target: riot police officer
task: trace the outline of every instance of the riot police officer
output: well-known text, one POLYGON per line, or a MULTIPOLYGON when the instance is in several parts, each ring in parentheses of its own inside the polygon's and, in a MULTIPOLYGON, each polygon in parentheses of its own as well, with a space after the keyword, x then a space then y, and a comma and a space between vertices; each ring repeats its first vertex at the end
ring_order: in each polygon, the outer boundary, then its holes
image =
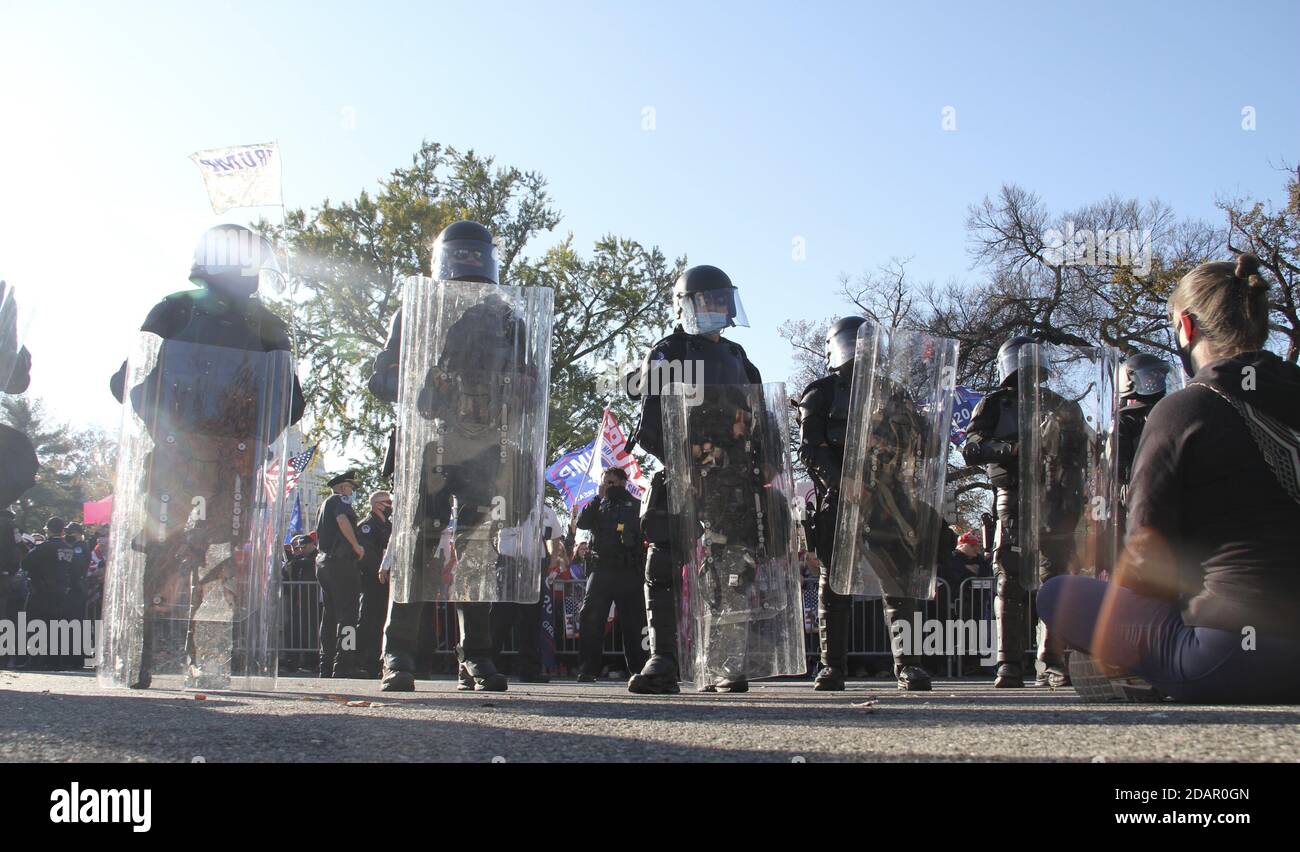
MULTIPOLYGON (((999 387, 984 397, 974 410, 962 456, 969 465, 983 465, 993 489, 997 531, 995 536, 994 569, 996 580, 995 612, 997 619, 997 666, 994 686, 1002 689, 1024 686, 1023 663, 1024 646, 1028 632, 1028 592, 1022 583, 1021 546, 1024 539, 1020 524, 1020 447, 1019 420, 1020 352, 1023 347, 1041 342, 1032 337, 1020 335, 1008 339, 998 350, 999 387)), ((1037 572, 1041 582, 1067 570, 1074 526, 1079 522, 1076 514, 1072 519, 1060 518, 1056 535, 1041 535, 1039 565, 1023 567, 1037 572)), ((1052 632, 1045 630, 1038 657, 1043 666, 1037 683, 1057 688, 1070 685, 1063 649, 1052 632)), ((1064 400, 1044 387, 1039 389, 1056 417, 1071 424, 1083 423, 1077 404, 1064 400)), ((1054 463, 1074 465, 1074 460, 1062 457, 1054 463)), ((1043 508, 1046 515, 1062 515, 1052 507, 1043 508)))
POLYGON ((392 530, 391 516, 393 505, 391 493, 380 490, 370 495, 370 512, 361 522, 356 534, 366 554, 360 561, 361 575, 361 600, 358 627, 358 648, 361 667, 367 672, 367 677, 375 677, 379 670, 384 618, 388 608, 388 592, 387 577, 380 572, 380 564, 389 542, 392 530))
MULTIPOLYGON (((51 643, 60 632, 53 629, 52 622, 66 618, 68 601, 73 592, 74 553, 71 545, 64 539, 65 521, 58 517, 51 517, 46 524, 46 540, 33 549, 22 561, 22 567, 29 577, 29 592, 25 606, 29 622, 44 621, 47 626, 47 634, 51 643)), ((28 667, 39 670, 57 670, 63 667, 66 655, 55 653, 55 648, 47 646, 45 658, 29 662, 28 667)))
MULTIPOLYGON (((18 596, 18 573, 21 561, 26 552, 10 506, 34 484, 38 465, 33 445, 27 437, 6 424, 0 424, 0 457, 5 461, 0 467, 0 619, 10 619, 11 608, 15 610, 21 602, 18 596)), ((19 346, 17 306, 6 283, 0 279, 0 392, 8 394, 22 394, 30 384, 31 355, 27 349, 19 346)))
POLYGON ((577 521, 577 529, 593 531, 586 588, 580 615, 580 670, 578 682, 593 683, 601 673, 604 630, 611 603, 617 606, 617 618, 622 634, 627 672, 639 672, 647 660, 641 643, 645 620, 642 565, 643 557, 639 506, 627 490, 627 474, 622 468, 612 467, 604 471, 598 497, 584 508, 577 521))
MULTIPOLYGON (((249 387, 262 376, 251 374, 242 353, 292 353, 287 325, 256 297, 263 275, 274 267, 274 253, 269 243, 242 226, 224 224, 209 229, 195 249, 189 280, 198 288, 173 293, 151 308, 140 330, 161 339, 158 360, 140 386, 127 388, 127 362, 110 378, 110 390, 119 403, 128 400, 150 432, 151 447, 140 472, 147 515, 143 530, 118 530, 131 538, 133 550, 144 553, 144 597, 147 608, 141 629, 142 647, 138 671, 127 673, 131 688, 147 688, 152 681, 155 624, 180 586, 189 586, 190 626, 186 643, 194 675, 193 615, 208 587, 236 568, 233 558, 214 566, 206 563, 229 548, 242 552, 241 509, 249 484, 256 483, 263 449, 252 435, 271 440, 300 419, 306 406, 295 374, 290 388, 278 386, 284 377, 274 377, 275 386, 249 387), (204 522, 189 528, 190 507, 200 498, 204 506, 204 522)), ((110 564, 110 571, 123 571, 125 566, 110 564)))
MULTIPOLYGON (((720 336, 727 327, 748 325, 737 291, 727 274, 715 266, 701 265, 686 269, 675 282, 673 293, 676 315, 675 332, 657 342, 650 350, 638 377, 629 383, 628 396, 641 402, 640 422, 628 448, 637 444, 661 461, 666 457, 661 418, 661 395, 665 378, 675 369, 690 365, 696 383, 707 396, 712 388, 728 385, 761 385, 761 376, 740 345, 720 336)), ((645 574, 645 595, 651 654, 644 668, 629 679, 629 692, 645 694, 679 693, 680 669, 677 654, 677 600, 673 579, 682 560, 673 554, 666 475, 662 469, 653 476, 642 519, 642 534, 649 545, 645 574)), ((713 686, 720 691, 745 692, 748 683, 744 677, 726 678, 713 686)))
MULTIPOLYGON (((838 319, 828 330, 826 341, 826 366, 830 374, 809 384, 798 401, 801 430, 799 456, 814 481, 816 504, 805 525, 821 566, 818 590, 818 625, 821 667, 814 681, 815 690, 836 691, 845 689, 851 597, 834 592, 829 582, 837 520, 858 329, 867 321, 858 315, 838 319)), ((894 672, 899 689, 914 691, 931 690, 931 679, 916 657, 903 655, 894 642, 894 672)), ((895 624, 910 624, 917 606, 915 599, 898 596, 884 596, 884 613, 887 629, 892 637, 895 624)))
MULTIPOLYGON (((85 541, 83 524, 73 522, 66 525, 64 537, 68 546, 72 548, 73 556, 69 594, 65 600, 64 617, 71 620, 81 620, 86 618, 86 608, 89 590, 88 585, 91 560, 91 546, 85 541)), ((66 656, 63 662, 66 669, 75 671, 84 668, 85 659, 81 651, 74 651, 66 656)))
MULTIPOLYGON (((418 493, 397 495, 401 500, 417 501, 417 521, 423 528, 436 526, 444 531, 455 522, 475 526, 477 506, 491 503, 492 495, 479 492, 491 488, 495 478, 486 452, 455 473, 455 481, 426 494, 435 487, 422 476, 418 493), (462 517, 452 518, 453 495, 462 517)), ((428 366, 450 372, 483 367, 510 355, 501 348, 510 331, 519 321, 506 304, 482 305, 467 310, 447 332, 447 350, 439 354, 439 363, 428 366)), ((478 222, 460 221, 445 227, 435 242, 432 263, 433 277, 438 280, 498 285, 497 254, 490 231, 478 222)), ((491 604, 484 602, 458 602, 456 608, 460 632, 458 679, 460 690, 505 691, 509 683, 492 661, 491 604)), ((382 690, 387 691, 412 691, 422 600, 400 603, 391 594, 384 634, 382 690)), ((379 400, 397 403, 400 379, 398 372, 402 347, 403 307, 393 317, 387 342, 375 360, 368 388, 379 400)), ((434 409, 452 401, 423 399, 420 407, 434 409)), ((436 545, 436 534, 429 533, 435 540, 425 542, 425 548, 436 545)), ((479 407, 475 401, 465 401, 477 411, 479 407)), ((435 386, 425 381, 426 392, 435 386)))
POLYGON ((1125 360, 1120 369, 1118 393, 1121 406, 1118 413, 1118 475, 1121 488, 1121 505, 1127 504, 1126 493, 1138 444, 1148 416, 1156 403, 1166 395, 1170 367, 1166 362, 1150 354, 1138 353, 1125 360))

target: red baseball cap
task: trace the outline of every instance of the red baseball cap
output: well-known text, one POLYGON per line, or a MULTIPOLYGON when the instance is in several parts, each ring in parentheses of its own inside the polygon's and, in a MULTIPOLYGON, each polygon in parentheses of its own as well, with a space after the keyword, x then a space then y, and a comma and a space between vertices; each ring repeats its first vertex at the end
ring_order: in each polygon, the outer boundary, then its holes
POLYGON ((982 545, 982 537, 974 531, 968 531, 959 537, 958 542, 959 545, 968 544, 972 544, 978 546, 982 545))

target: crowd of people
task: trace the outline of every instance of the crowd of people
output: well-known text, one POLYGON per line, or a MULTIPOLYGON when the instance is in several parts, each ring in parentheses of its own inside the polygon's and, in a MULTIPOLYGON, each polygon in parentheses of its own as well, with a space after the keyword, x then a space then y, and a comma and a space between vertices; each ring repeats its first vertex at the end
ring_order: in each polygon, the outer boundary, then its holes
MULTIPOLYGON (((1181 279, 1169 300, 1169 322, 1189 385, 1169 394, 1166 364, 1144 355, 1125 362, 1116 395, 1093 381, 1086 390, 1119 410, 1115 425, 1048 386, 1055 372, 1032 333, 1010 337, 998 352, 998 385, 976 407, 961 451, 968 466, 983 468, 994 495, 982 530, 959 533, 941 513, 943 480, 926 472, 946 467, 949 417, 933 400, 951 393, 956 343, 935 337, 910 342, 863 317, 842 317, 826 335, 826 373, 789 401, 722 332, 746 321, 736 286, 717 266, 691 266, 674 284, 675 328, 651 348, 627 390, 642 412, 627 449, 638 447, 659 463, 640 506, 630 497, 622 468, 605 469, 596 498, 565 527, 543 498, 551 303, 548 288, 501 286, 491 232, 473 221, 447 227, 434 243, 431 278, 409 284, 373 366, 369 393, 398 407, 397 436, 385 472, 395 490, 372 492, 363 518, 352 471, 333 476, 313 533, 293 539, 282 569, 285 580, 317 579, 320 591, 318 676, 378 678, 386 691, 412 691, 429 602, 445 602, 457 621, 457 679, 462 690, 506 690, 500 655, 513 636, 516 681, 546 681, 539 653, 546 580, 581 561, 586 584, 578 681, 601 675, 606 613, 616 606, 632 694, 673 694, 687 678, 703 692, 745 692, 751 679, 804 671, 800 567, 818 573, 816 690, 843 690, 848 676, 848 612, 854 594, 879 597, 890 635, 910 623, 939 578, 952 590, 971 578, 993 578, 998 688, 1075 686, 1084 697, 1213 701, 1300 701, 1300 573, 1286 535, 1300 518, 1300 369, 1268 351, 1268 287, 1253 256, 1203 264, 1181 279), (1100 446, 1122 473, 1119 505, 1098 511, 1096 499, 1109 496, 1091 465, 1100 446), (790 445, 815 485, 807 511, 794 510, 790 445), (655 374, 685 362, 695 365, 694 398, 655 374), (1026 640, 1041 617, 1037 665, 1026 659, 1026 640), (1111 559, 1104 544, 1117 525, 1125 534, 1111 559)), ((243 488, 257 477, 260 451, 305 411, 285 323, 256 300, 259 268, 209 255, 210 239, 196 252, 192 289, 169 297, 151 312, 142 329, 161 343, 147 375, 123 366, 110 385, 118 399, 134 407, 149 433, 140 530, 124 531, 143 565, 143 621, 121 631, 106 664, 123 685, 148 688, 155 663, 155 621, 178 586, 188 588, 190 623, 205 607, 240 624, 249 580, 240 549, 253 547, 243 488), (166 374, 203 362, 206 385, 166 374), (202 498, 206 514, 197 521, 173 508, 202 498), (201 384, 213 398, 184 396, 201 384)), ((50 616, 84 604, 92 546, 56 517, 22 561, 28 610, 50 616), (78 546, 83 567, 63 569, 78 546)), ((255 667, 255 649, 237 653, 191 627, 183 650, 192 674, 212 665, 255 667)), ((902 690, 930 690, 931 674, 918 648, 893 643, 894 677, 902 690)), ((216 232, 258 245, 247 229, 222 225, 216 232)), ((109 583, 105 589, 135 601, 141 590, 109 583)))
MULTIPOLYGON (((101 591, 104 563, 103 543, 107 540, 108 528, 87 530, 78 522, 67 523, 59 516, 49 518, 40 532, 25 533, 18 529, 12 511, 0 509, 0 602, 0 618, 16 625, 22 612, 27 620, 85 620, 93 613, 101 591)), ((53 671, 84 669, 86 656, 74 653, 33 655, 0 653, 0 668, 53 671)))

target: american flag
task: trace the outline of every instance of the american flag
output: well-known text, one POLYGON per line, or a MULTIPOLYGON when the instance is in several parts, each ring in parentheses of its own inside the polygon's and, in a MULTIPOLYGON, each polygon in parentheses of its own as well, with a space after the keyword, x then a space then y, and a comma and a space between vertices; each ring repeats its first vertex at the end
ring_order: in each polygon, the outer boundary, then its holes
MULTIPOLYGON (((316 456, 320 444, 316 444, 288 459, 287 472, 284 477, 283 495, 286 499, 292 492, 302 474, 310 467, 316 456)), ((268 501, 274 504, 279 498, 280 494, 277 485, 281 475, 280 467, 278 459, 273 459, 267 463, 264 474, 264 484, 268 501)))

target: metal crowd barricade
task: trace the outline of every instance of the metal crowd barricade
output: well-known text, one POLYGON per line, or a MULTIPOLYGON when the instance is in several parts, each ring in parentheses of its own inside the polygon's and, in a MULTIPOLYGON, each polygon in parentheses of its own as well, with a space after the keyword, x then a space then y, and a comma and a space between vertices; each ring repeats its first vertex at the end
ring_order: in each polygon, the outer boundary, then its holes
MULTIPOLYGON (((318 583, 314 579, 282 582, 283 628, 281 654, 315 654, 318 650, 318 633, 321 614, 318 583)), ((947 583, 938 579, 935 599, 924 602, 922 620, 994 621, 995 579, 970 577, 961 583, 954 599, 947 583)), ((883 601, 855 598, 851 606, 849 654, 853 657, 892 659, 888 633, 884 625, 883 601)), ((579 646, 578 617, 585 594, 585 580, 557 580, 552 584, 556 655, 575 665, 579 646)), ((429 608, 429 636, 435 656, 451 656, 459 639, 454 607, 445 603, 430 603, 429 608)), ((815 604, 816 576, 804 579, 805 610, 809 612, 807 638, 810 673, 816 670, 818 643, 815 604)), ((617 629, 605 631, 603 649, 611 665, 621 664, 623 651, 621 633, 617 629)), ((950 655, 944 660, 947 677, 960 672, 958 660, 950 655)), ((1037 647, 1037 624, 1030 622, 1026 648, 1031 650, 1037 647)), ((514 654, 513 642, 508 642, 503 653, 514 654)), ((1033 592, 1027 592, 1032 604, 1033 592)))

